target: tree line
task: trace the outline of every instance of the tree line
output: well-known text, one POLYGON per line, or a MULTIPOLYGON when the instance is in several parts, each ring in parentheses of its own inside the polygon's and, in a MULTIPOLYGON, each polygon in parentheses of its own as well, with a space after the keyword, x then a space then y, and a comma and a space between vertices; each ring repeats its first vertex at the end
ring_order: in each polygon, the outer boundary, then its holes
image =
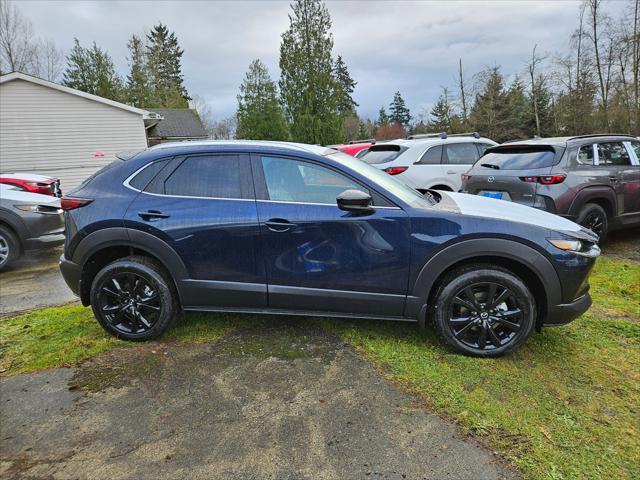
POLYGON ((606 0, 584 0, 577 11, 577 26, 570 39, 569 53, 540 53, 534 45, 522 71, 507 76, 497 64, 469 76, 460 58, 454 82, 441 88, 441 94, 429 110, 413 115, 398 90, 374 119, 359 117, 353 94, 357 85, 341 55, 335 55, 329 10, 322 0, 292 0, 288 27, 281 37, 279 62, 280 76, 274 80, 260 59, 251 62, 239 89, 236 115, 216 121, 209 105, 198 95, 187 93, 182 72, 183 51, 174 32, 161 22, 142 35, 132 35, 128 42, 128 71, 124 77, 118 73, 108 52, 95 45, 83 46, 76 38, 72 49, 65 57, 51 40, 35 37, 31 24, 9 0, 0 0, 0 71, 23 71, 85 91, 143 108, 196 108, 212 138, 241 138, 287 140, 318 144, 330 144, 365 138, 388 139, 418 133, 476 131, 497 141, 535 136, 571 135, 598 132, 623 132, 640 135, 640 0, 628 0, 624 14, 614 19, 606 10, 606 0))

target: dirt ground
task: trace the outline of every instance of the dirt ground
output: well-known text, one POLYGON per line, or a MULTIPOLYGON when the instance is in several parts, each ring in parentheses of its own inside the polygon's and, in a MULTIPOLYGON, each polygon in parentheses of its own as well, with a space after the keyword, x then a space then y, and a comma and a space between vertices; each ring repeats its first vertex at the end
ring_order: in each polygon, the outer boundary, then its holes
POLYGON ((0 478, 170 479, 175 478, 289 479, 369 479, 482 479, 519 478, 517 473, 502 465, 490 451, 458 432, 451 423, 431 413, 388 382, 338 338, 300 320, 282 320, 257 331, 243 330, 216 344, 188 345, 169 345, 158 351, 147 346, 113 352, 71 369, 59 369, 1 379, 0 478))

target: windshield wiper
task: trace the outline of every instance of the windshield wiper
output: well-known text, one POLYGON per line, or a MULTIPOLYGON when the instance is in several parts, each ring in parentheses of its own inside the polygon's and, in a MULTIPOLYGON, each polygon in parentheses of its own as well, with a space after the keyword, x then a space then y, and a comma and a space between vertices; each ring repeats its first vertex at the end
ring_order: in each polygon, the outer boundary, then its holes
POLYGON ((498 170, 501 168, 497 165, 490 164, 484 163, 479 166, 495 169, 498 170))

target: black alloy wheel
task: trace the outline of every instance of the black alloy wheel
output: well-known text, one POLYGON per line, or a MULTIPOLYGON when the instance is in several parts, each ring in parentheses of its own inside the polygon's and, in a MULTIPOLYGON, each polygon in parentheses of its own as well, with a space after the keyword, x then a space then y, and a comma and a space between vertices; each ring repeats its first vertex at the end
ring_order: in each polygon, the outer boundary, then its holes
POLYGON ((136 341, 143 341, 159 337, 174 323, 178 312, 177 297, 171 281, 160 265, 146 257, 133 256, 117 260, 105 266, 93 279, 91 290, 91 304, 95 317, 105 330, 119 338, 136 341))
POLYGON ((458 291, 450 303, 447 322, 452 333, 459 341, 474 349, 489 350, 500 348, 510 343, 522 328, 522 323, 523 312, 518 300, 509 288, 497 283, 489 282, 470 285, 458 291))
POLYGON ((594 203, 587 203, 580 211, 577 220, 578 223, 584 227, 589 229, 598 236, 600 242, 604 240, 608 234, 609 222, 606 211, 599 205, 594 203))
POLYGON ((117 273, 106 278, 102 284, 98 293, 99 307, 105 317, 115 329, 126 334, 140 334, 150 330, 157 321, 162 312, 162 306, 158 292, 158 287, 150 280, 136 273, 117 273))
POLYGON ((489 357, 501 356, 518 348, 532 332, 536 317, 536 301, 526 284, 517 276, 502 267, 486 265, 472 265, 452 271, 444 278, 434 299, 435 303, 434 318, 436 328, 439 334, 448 345, 459 352, 472 356, 489 357))

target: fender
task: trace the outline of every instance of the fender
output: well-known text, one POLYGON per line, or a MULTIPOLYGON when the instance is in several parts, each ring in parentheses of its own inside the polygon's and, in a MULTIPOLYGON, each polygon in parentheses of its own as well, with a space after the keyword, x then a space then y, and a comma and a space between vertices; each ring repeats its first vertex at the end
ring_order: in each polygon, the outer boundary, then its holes
POLYGON ((431 257, 422 268, 407 300, 407 316, 416 316, 427 302, 428 296, 440 274, 453 265, 463 260, 481 256, 500 257, 520 262, 535 272, 544 287, 548 306, 555 305, 562 303, 562 293, 560 280, 553 266, 545 256, 533 248, 513 240, 498 238, 478 238, 461 241, 448 246, 431 257))
POLYGON ((571 203, 568 213, 576 218, 583 205, 596 198, 604 198, 610 203, 613 216, 617 215, 618 211, 615 191, 611 187, 602 185, 604 186, 599 186, 585 187, 578 192, 571 203))
POLYGON ((139 249, 157 258, 171 274, 176 282, 189 278, 187 269, 178 254, 168 244, 151 234, 138 230, 121 227, 113 227, 96 231, 83 238, 74 251, 72 261, 82 267, 92 255, 102 249, 112 246, 124 246, 139 249))
POLYGON ((10 227, 16 234, 20 243, 20 248, 22 248, 22 244, 25 238, 27 238, 30 236, 27 228, 23 221, 19 216, 12 212, 3 208, 0 208, 0 224, 4 223, 10 227))

